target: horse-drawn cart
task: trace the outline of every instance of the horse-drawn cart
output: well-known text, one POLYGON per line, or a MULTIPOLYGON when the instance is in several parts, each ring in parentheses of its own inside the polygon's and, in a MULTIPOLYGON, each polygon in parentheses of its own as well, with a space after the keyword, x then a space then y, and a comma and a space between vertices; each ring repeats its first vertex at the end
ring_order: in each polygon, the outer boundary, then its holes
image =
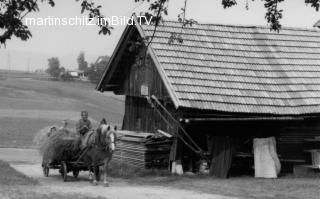
POLYGON ((64 181, 67 181, 68 175, 70 171, 76 179, 81 171, 89 171, 93 181, 95 185, 100 179, 100 171, 99 167, 103 165, 104 177, 104 183, 106 187, 108 185, 106 172, 110 160, 115 149, 115 131, 109 125, 101 124, 98 129, 87 134, 88 139, 82 140, 77 135, 73 134, 66 130, 60 130, 49 136, 46 140, 40 147, 40 151, 43 153, 42 166, 44 176, 48 177, 50 169, 58 169, 64 181), (92 171, 95 175, 91 175, 92 171))
MULTIPOLYGON (((73 177, 76 178, 78 177, 80 171, 87 171, 89 170, 89 166, 83 162, 69 161, 71 162, 63 161, 62 162, 54 164, 43 164, 42 167, 44 176, 47 177, 49 176, 49 170, 52 169, 58 169, 62 177, 64 182, 66 182, 67 181, 68 175, 66 175, 70 172, 72 172, 73 177)), ((94 169, 90 169, 91 171, 94 169)), ((99 173, 99 169, 97 169, 98 171, 99 173)))
MULTIPOLYGON (((46 159, 45 156, 43 157, 42 166, 44 176, 47 177, 49 176, 49 170, 52 169, 59 169, 59 173, 60 173, 65 183, 67 180, 67 173, 72 172, 74 178, 78 177, 80 171, 89 171, 93 172, 94 168, 86 163, 82 161, 79 161, 83 155, 88 151, 85 149, 75 156, 72 157, 68 156, 66 156, 70 158, 69 159, 63 158, 66 160, 61 161, 57 161, 51 162, 46 159)), ((95 174, 98 179, 100 175, 99 170, 99 166, 103 165, 103 163, 102 163, 94 165, 97 168, 95 168, 98 173, 95 174)))

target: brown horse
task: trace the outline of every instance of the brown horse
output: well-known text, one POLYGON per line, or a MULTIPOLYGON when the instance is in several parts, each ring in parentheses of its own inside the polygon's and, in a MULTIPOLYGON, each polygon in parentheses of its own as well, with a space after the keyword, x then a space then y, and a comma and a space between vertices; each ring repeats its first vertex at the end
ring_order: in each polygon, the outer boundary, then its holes
POLYGON ((89 168, 90 173, 92 167, 94 173, 93 178, 93 183, 95 186, 100 179, 99 166, 103 166, 104 176, 104 180, 103 182, 105 186, 108 186, 109 184, 107 180, 107 170, 115 148, 116 134, 116 126, 115 128, 102 122, 98 128, 98 129, 90 133, 86 142, 88 146, 84 150, 81 160, 87 164, 89 168))

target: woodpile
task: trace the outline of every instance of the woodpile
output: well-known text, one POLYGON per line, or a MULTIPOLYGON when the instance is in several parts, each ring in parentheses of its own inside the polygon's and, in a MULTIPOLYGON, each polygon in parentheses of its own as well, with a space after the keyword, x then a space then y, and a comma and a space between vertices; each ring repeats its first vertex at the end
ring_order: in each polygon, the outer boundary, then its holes
POLYGON ((140 133, 131 131, 117 131, 117 141, 116 148, 115 152, 113 156, 113 160, 121 164, 126 164, 137 167, 142 168, 148 168, 167 169, 169 166, 169 160, 170 148, 172 143, 172 139, 170 135, 166 136, 163 134, 140 133))

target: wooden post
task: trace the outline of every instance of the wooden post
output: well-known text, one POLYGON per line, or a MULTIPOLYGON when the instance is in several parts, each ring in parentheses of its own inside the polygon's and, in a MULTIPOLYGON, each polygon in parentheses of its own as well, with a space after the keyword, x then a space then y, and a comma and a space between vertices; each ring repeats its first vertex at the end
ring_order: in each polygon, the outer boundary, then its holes
POLYGON ((171 147, 169 159, 169 170, 173 173, 175 173, 176 162, 174 161, 176 161, 177 149, 177 142, 178 140, 176 136, 175 136, 171 147))

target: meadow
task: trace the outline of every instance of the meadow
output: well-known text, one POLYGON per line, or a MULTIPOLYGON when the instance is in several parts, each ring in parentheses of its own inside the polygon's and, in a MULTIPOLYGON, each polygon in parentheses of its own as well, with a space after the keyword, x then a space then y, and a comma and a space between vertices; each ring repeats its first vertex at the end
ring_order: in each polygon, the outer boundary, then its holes
POLYGON ((5 147, 20 147, 33 148, 34 144, 32 141, 35 134, 44 128, 50 126, 60 126, 63 120, 67 120, 69 124, 68 128, 74 130, 76 121, 80 119, 80 110, 87 110, 91 119, 95 125, 103 118, 106 118, 108 122, 114 125, 121 126, 124 109, 124 100, 123 96, 117 96, 110 93, 101 93, 95 90, 95 85, 90 83, 76 81, 70 82, 50 81, 45 79, 37 78, 37 75, 29 75, 26 77, 22 74, 15 73, 11 74, 5 74, 1 73, 0 78, 0 146, 5 147))

